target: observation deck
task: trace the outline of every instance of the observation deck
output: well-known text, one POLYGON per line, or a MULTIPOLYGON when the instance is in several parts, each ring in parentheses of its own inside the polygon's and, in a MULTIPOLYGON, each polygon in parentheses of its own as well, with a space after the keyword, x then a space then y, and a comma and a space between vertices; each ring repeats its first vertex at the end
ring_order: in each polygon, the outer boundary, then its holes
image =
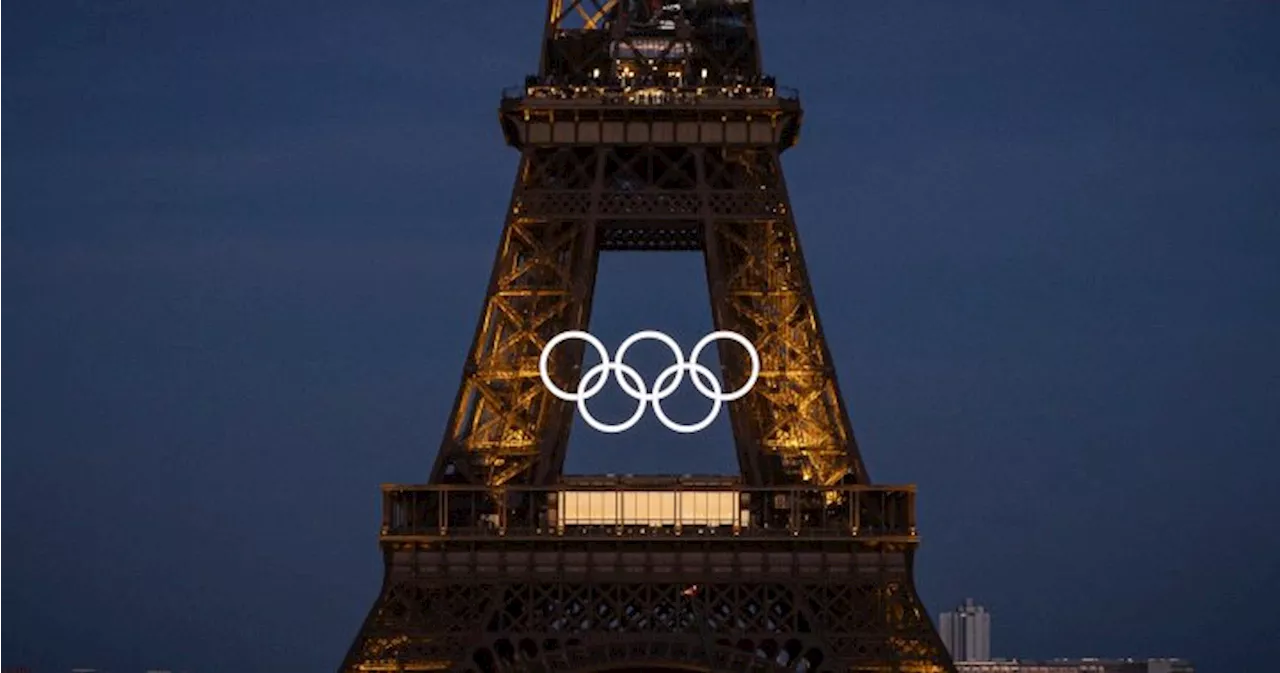
POLYGON ((750 487, 725 478, 597 478, 571 478, 550 487, 517 486, 493 487, 434 485, 383 485, 383 543, 436 543, 452 540, 653 540, 700 537, 708 541, 731 539, 792 539, 841 541, 917 543, 914 486, 750 487))
POLYGON ((504 90, 500 114, 506 142, 513 147, 610 144, 640 145, 651 144, 775 146, 782 150, 794 145, 798 138, 802 114, 798 93, 793 89, 775 86, 767 79, 760 83, 745 83, 708 86, 645 86, 623 87, 585 84, 561 85, 534 82, 504 90))

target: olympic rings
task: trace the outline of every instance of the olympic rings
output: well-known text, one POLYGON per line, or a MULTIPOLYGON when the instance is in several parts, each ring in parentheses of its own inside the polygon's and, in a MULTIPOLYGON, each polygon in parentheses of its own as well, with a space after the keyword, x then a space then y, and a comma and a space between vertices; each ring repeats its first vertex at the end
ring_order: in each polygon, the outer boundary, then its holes
POLYGON ((544 385, 557 398, 576 403, 585 422, 599 432, 612 434, 624 432, 640 421, 649 403, 653 404, 655 415, 670 430, 684 434, 695 433, 708 427, 719 414, 723 403, 746 396, 758 379, 761 367, 759 353, 747 338, 735 332, 722 330, 709 333, 695 345, 687 362, 678 343, 668 335, 654 330, 640 331, 625 340, 618 349, 613 361, 601 340, 584 331, 573 330, 558 334, 546 344, 539 358, 539 372, 544 385), (711 370, 697 361, 705 347, 720 339, 735 341, 746 349, 751 359, 752 371, 746 383, 736 391, 724 393, 721 384, 711 370), (575 392, 568 392, 556 386, 549 376, 548 363, 551 352, 558 345, 570 339, 585 341, 600 355, 601 363, 589 369, 581 376, 575 392), (698 391, 713 401, 712 409, 702 421, 687 425, 673 421, 666 415, 661 403, 682 383, 686 369, 698 391), (610 370, 622 389, 639 404, 628 420, 615 424, 602 423, 593 417, 586 406, 586 401, 598 394, 607 383, 610 370), (659 341, 668 347, 675 357, 676 363, 659 373, 651 392, 637 370, 623 362, 627 350, 638 342, 647 340, 659 341))

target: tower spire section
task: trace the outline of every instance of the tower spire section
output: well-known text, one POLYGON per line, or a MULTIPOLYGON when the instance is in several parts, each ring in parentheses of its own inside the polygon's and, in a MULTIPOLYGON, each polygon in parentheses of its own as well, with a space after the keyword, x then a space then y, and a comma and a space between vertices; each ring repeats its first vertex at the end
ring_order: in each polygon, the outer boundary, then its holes
POLYGON ((544 83, 630 87, 637 84, 682 87, 731 85, 759 79, 762 75, 753 3, 741 1, 561 0, 549 0, 539 74, 544 83))

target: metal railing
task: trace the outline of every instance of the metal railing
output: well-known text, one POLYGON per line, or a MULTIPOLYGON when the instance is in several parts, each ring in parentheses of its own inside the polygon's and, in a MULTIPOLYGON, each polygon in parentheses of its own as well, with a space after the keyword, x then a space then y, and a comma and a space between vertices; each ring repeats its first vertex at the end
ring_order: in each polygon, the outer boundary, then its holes
POLYGON ((719 104, 732 100, 751 101, 763 101, 778 100, 798 104, 799 92, 792 87, 738 85, 687 87, 669 87, 651 86, 617 87, 586 85, 539 85, 506 87, 502 93, 503 101, 570 101, 603 105, 629 105, 644 106, 667 105, 693 106, 719 104))
POLYGON ((914 486, 754 487, 735 485, 567 485, 548 487, 513 486, 496 488, 467 486, 383 485, 383 539, 497 537, 612 537, 717 536, 914 539, 916 535, 914 486))

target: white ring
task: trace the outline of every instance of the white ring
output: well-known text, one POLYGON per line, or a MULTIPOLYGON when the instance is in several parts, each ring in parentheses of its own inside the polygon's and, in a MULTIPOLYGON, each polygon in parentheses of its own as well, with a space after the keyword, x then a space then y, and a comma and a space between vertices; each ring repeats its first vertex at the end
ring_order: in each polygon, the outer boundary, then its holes
POLYGON ((687 362, 677 342, 669 336, 655 330, 644 330, 632 335, 619 346, 615 358, 611 360, 602 342, 587 332, 574 330, 555 335, 544 347, 539 360, 539 372, 545 386, 557 398, 576 403, 585 422, 598 431, 611 434, 623 432, 637 424, 651 401, 659 421, 670 430, 684 434, 698 432, 709 426, 718 415, 724 402, 736 400, 747 394, 758 380, 761 366, 758 352, 747 338, 735 332, 723 330, 710 333, 698 342, 687 362), (736 391, 726 394, 713 372, 696 361, 704 349, 719 338, 733 340, 746 348, 751 359, 752 371, 746 383, 736 391), (567 392, 555 385, 548 374, 548 360, 554 347, 569 339, 583 340, 594 347, 601 356, 601 363, 584 372, 574 393, 567 392), (696 388, 713 402, 712 409, 702 421, 687 425, 672 421, 661 407, 661 401, 671 396, 682 381, 686 369, 696 388), (607 381, 610 370, 626 394, 639 402, 636 411, 625 422, 614 424, 601 423, 590 414, 585 402, 600 392, 607 381), (668 346, 677 361, 660 373, 651 392, 638 372, 623 361, 627 349, 641 340, 657 340, 668 346), (703 376, 711 383, 703 383, 703 376))
MULTIPOLYGON (((627 420, 618 424, 606 424, 599 421, 592 416, 587 408, 586 401, 590 397, 583 393, 582 389, 590 378, 598 372, 602 382, 607 381, 609 366, 607 361, 590 369, 579 382, 578 391, 577 407, 584 420, 592 427, 602 433, 614 434, 623 432, 635 426, 643 416, 648 403, 644 396, 637 397, 638 405, 632 416, 627 420)), ((643 396, 645 384, 643 379, 635 369, 628 366, 619 364, 616 370, 620 381, 624 372, 636 381, 643 396)))
POLYGON ((603 377, 598 386, 585 393, 581 392, 581 385, 577 394, 566 392, 555 385, 551 380, 548 373, 548 361, 552 350, 561 342, 571 339, 583 340, 594 347, 600 355, 603 364, 608 365, 610 361, 608 351, 600 340, 587 332, 574 330, 561 333, 552 338, 543 348, 539 362, 539 371, 544 384, 553 395, 565 401, 577 401, 591 397, 598 393, 603 387, 607 381, 603 377))
POLYGON ((653 330, 643 330, 630 336, 618 347, 613 365, 617 366, 615 376, 619 384, 627 394, 634 398, 652 401, 669 396, 682 381, 685 363, 683 353, 678 343, 671 337, 663 333, 653 330), (660 392, 662 376, 655 383, 655 390, 650 394, 630 388, 622 377, 622 366, 626 351, 633 345, 641 340, 657 340, 667 345, 675 357, 676 361, 677 375, 669 390, 665 392, 660 392))
MULTIPOLYGON (((752 365, 752 371, 746 383, 738 390, 723 396, 723 401, 734 401, 744 396, 752 389, 758 378, 761 368, 758 352, 750 341, 740 333, 724 330, 709 333, 696 344, 690 356, 690 363, 697 362, 703 349, 714 341, 721 339, 730 339, 742 345, 747 351, 750 357, 752 365)), ((697 376, 691 376, 695 386, 705 395, 709 397, 719 397, 722 391, 718 390, 714 393, 704 388, 697 376)))
POLYGON ((704 419, 697 423, 689 425, 681 424, 671 420, 665 413, 661 405, 661 398, 653 399, 653 405, 655 414, 664 425, 673 431, 684 434, 690 434, 701 431, 710 425, 716 418, 720 412, 724 399, 721 393, 722 389, 719 382, 709 369, 695 362, 691 362, 683 367, 673 365, 661 373, 655 383, 655 389, 660 388, 663 380, 670 376, 674 369, 679 379, 685 368, 689 369, 691 379, 698 383, 699 375, 705 374, 715 390, 714 394, 708 395, 713 401, 712 408, 704 419))

